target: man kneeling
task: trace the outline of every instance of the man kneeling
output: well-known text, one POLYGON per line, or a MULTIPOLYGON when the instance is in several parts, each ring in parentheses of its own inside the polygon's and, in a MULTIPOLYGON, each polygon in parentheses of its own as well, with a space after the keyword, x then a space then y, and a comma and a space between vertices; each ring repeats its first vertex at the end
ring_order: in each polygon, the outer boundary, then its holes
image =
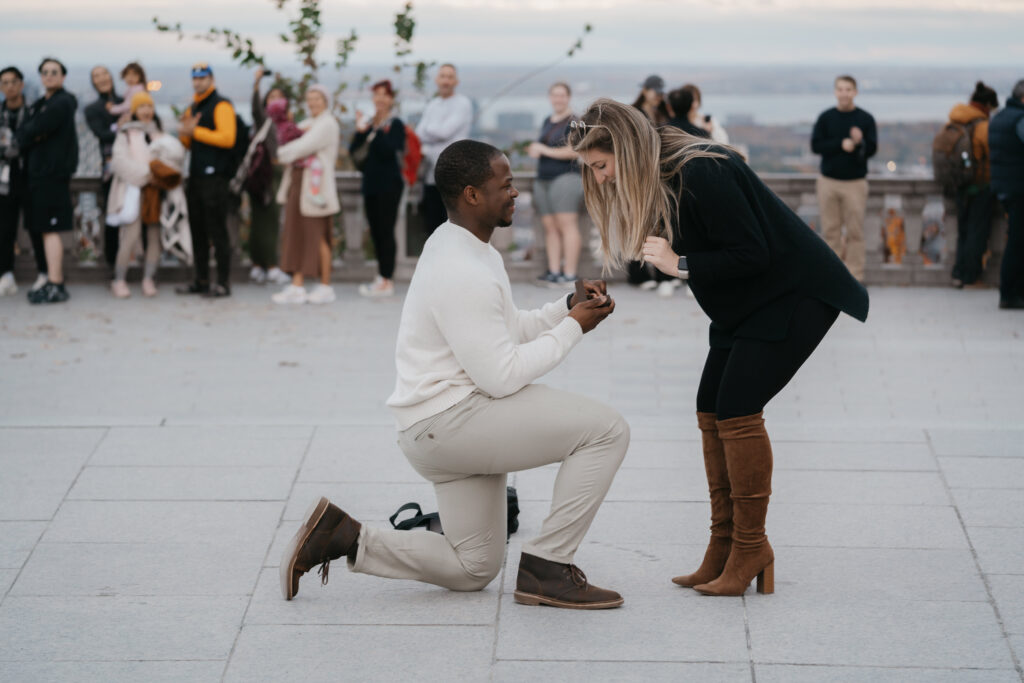
POLYGON ((585 301, 575 293, 531 312, 516 309, 501 255, 488 243, 495 228, 510 226, 517 196, 508 160, 496 147, 465 139, 446 147, 436 164, 436 183, 451 218, 428 238, 405 299, 396 348, 397 382, 388 404, 397 419, 400 446, 414 469, 434 485, 445 535, 365 527, 324 498, 314 503, 280 562, 282 592, 289 601, 297 592, 300 577, 318 564, 325 583, 330 560, 346 557, 350 570, 385 577, 418 580, 461 591, 482 590, 500 572, 506 544, 506 473, 562 462, 555 482, 551 509, 537 537, 523 545, 515 596, 518 603, 584 609, 615 608, 624 602, 618 593, 592 586, 572 560, 627 451, 629 426, 617 412, 598 402, 531 382, 555 368, 583 336, 615 310, 603 281, 587 281, 585 301))

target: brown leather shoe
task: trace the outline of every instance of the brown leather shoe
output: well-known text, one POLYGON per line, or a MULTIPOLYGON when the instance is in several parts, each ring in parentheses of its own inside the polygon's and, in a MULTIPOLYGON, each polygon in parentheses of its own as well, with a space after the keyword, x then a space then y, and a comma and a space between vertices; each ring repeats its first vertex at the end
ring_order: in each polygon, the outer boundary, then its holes
POLYGON ((515 602, 526 605, 544 605, 573 609, 605 609, 621 606, 624 601, 618 592, 599 588, 589 584, 583 572, 576 565, 553 562, 522 552, 520 561, 514 598, 515 602))
POLYGON ((744 593, 752 580, 757 579, 757 592, 771 594, 774 590, 774 554, 765 532, 765 523, 771 489, 773 459, 770 441, 764 426, 763 413, 757 414, 718 421, 719 435, 723 443, 729 476, 733 506, 733 543, 728 559, 721 575, 712 581, 695 586, 695 590, 707 595, 738 596, 744 593))
POLYGON ((319 572, 324 586, 328 581, 330 561, 345 556, 353 558, 358 548, 358 538, 362 525, 322 496, 308 510, 303 523, 284 551, 280 566, 280 581, 283 597, 289 601, 297 594, 300 577, 317 565, 322 565, 319 572))
POLYGON ((733 504, 730 496, 731 492, 723 444, 719 437, 716 416, 712 413, 697 412, 698 424, 702 434, 703 455, 711 502, 711 511, 710 540, 701 565, 694 573, 673 578, 672 582, 680 586, 691 587, 712 581, 721 575, 730 553, 732 545, 732 524, 733 504))

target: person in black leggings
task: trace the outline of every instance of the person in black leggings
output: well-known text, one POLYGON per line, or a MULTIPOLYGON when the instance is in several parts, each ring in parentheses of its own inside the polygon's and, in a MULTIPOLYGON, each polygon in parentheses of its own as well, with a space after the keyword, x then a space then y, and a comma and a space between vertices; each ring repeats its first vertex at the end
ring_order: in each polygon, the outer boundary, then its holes
POLYGON ((369 297, 391 296, 394 292, 393 279, 396 257, 395 225, 405 185, 399 165, 399 155, 405 150, 406 134, 404 123, 392 114, 394 103, 394 93, 390 80, 382 80, 372 85, 375 113, 371 119, 366 119, 357 111, 357 130, 349 149, 360 165, 365 210, 378 262, 378 275, 374 282, 360 286, 359 293, 369 297))
POLYGON ((773 456, 763 417, 764 406, 787 384, 820 343, 841 312, 866 321, 869 303, 867 292, 825 242, 768 189, 735 150, 672 127, 655 128, 633 108, 603 98, 595 102, 574 127, 569 140, 584 162, 584 193, 588 208, 600 233, 607 266, 640 257, 666 275, 686 279, 699 305, 711 320, 708 353, 697 394, 697 415, 711 500, 711 539, 700 568, 695 572, 672 580, 708 595, 741 595, 756 576, 758 592, 773 593, 774 555, 764 530, 770 492, 773 456))

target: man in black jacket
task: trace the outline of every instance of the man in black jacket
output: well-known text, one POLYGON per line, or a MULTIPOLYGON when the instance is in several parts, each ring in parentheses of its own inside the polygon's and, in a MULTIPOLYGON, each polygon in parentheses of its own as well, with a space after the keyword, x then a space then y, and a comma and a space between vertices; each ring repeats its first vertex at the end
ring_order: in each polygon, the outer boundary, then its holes
MULTIPOLYGON (((108 103, 119 104, 124 100, 115 93, 113 78, 109 70, 104 66, 95 66, 91 72, 91 82, 99 97, 87 106, 84 111, 86 122, 93 134, 97 137, 103 161, 102 178, 103 182, 99 205, 104 211, 112 180, 110 166, 113 145, 116 137, 118 117, 108 111, 108 103)), ((112 270, 119 245, 119 237, 120 227, 105 225, 103 244, 105 261, 112 270)))
POLYGON ((17 131, 15 138, 20 154, 27 154, 28 227, 31 232, 42 235, 48 269, 48 282, 39 289, 29 292, 28 299, 32 304, 64 302, 70 297, 64 286, 62 233, 69 232, 73 229, 73 210, 70 188, 70 180, 78 165, 78 142, 74 118, 77 107, 77 99, 64 89, 63 85, 67 70, 61 62, 52 58, 45 58, 38 69, 46 93, 31 106, 29 118, 17 131))
MULTIPOLYGON (((10 66, 0 71, 0 88, 5 98, 0 110, 0 296, 15 294, 18 290, 14 276, 14 250, 19 223, 25 216, 27 197, 25 170, 25 160, 18 154, 14 136, 27 119, 29 109, 23 92, 24 80, 22 73, 16 67, 10 66)), ((33 250, 39 275, 31 290, 37 289, 45 284, 47 268, 41 235, 31 233, 33 250)))
POLYGON ((1006 107, 995 115, 989 125, 989 139, 991 170, 991 187, 1008 213, 1008 237, 1001 267, 1000 288, 1000 309, 1024 309, 1024 80, 1019 80, 1006 103, 1006 107))
POLYGON ((230 101, 219 95, 216 89, 212 69, 205 62, 194 65, 191 73, 194 92, 194 100, 182 117, 178 134, 183 144, 191 150, 188 184, 186 190, 194 258, 195 278, 193 284, 175 289, 178 294, 199 294, 210 297, 225 297, 230 295, 229 283, 231 248, 227 225, 229 201, 228 184, 232 173, 231 162, 237 131, 235 112, 230 101), (209 273, 209 245, 213 243, 217 265, 217 282, 211 285, 209 273))
POLYGON ((867 160, 877 152, 877 133, 874 118, 867 112, 855 106, 854 99, 857 94, 856 80, 851 76, 843 75, 835 79, 836 106, 822 113, 814 126, 811 143, 812 151, 822 156, 821 173, 817 185, 817 190, 823 237, 832 249, 839 254, 856 279, 863 282, 866 253, 863 232, 863 224, 868 193, 867 174, 867 160), (845 225, 845 249, 841 234, 845 225))

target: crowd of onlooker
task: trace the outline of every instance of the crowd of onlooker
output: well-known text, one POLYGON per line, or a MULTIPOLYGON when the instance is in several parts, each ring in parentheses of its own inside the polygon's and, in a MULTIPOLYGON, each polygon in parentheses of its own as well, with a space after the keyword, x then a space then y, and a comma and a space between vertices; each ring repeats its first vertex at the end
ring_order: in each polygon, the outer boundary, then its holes
MULTIPOLYGON (((143 255, 142 295, 154 297, 161 254, 165 249, 193 262, 194 278, 175 292, 212 298, 229 297, 232 250, 227 222, 242 193, 248 194, 251 219, 248 244, 254 282, 284 285, 271 299, 280 304, 329 303, 336 298, 331 282, 333 224, 341 207, 333 177, 342 136, 329 90, 320 84, 307 85, 300 104, 277 78, 261 93, 265 70, 256 71, 251 98, 251 127, 245 124, 230 100, 218 92, 212 68, 204 62, 191 67, 193 98, 177 123, 177 134, 165 134, 142 66, 134 61, 120 70, 121 94, 109 69, 97 65, 89 75, 97 98, 83 110, 88 127, 98 140, 103 161, 101 203, 104 217, 104 257, 111 270, 111 292, 117 299, 131 296, 126 276, 138 253, 143 255), (210 273, 210 247, 217 269, 210 273)), ((54 303, 68 300, 62 268, 62 234, 73 228, 70 180, 77 166, 76 98, 62 87, 67 70, 59 60, 47 57, 37 68, 45 93, 31 104, 24 95, 25 77, 16 66, 0 71, 0 296, 18 291, 13 272, 14 245, 19 223, 28 231, 38 274, 27 295, 31 303, 54 303)), ((979 81, 968 102, 953 106, 949 122, 936 138, 933 160, 937 178, 956 201, 958 225, 953 281, 956 287, 974 287, 981 281, 993 219, 999 206, 1008 212, 1010 229, 1001 271, 1000 306, 1024 308, 1024 81, 1018 83, 1000 111, 996 91, 979 81)), ((373 113, 356 112, 355 132, 347 147, 352 161, 362 174, 361 190, 378 267, 378 277, 358 289, 366 297, 393 296, 397 216, 409 186, 422 182, 420 212, 427 235, 448 218, 432 173, 439 154, 452 142, 469 137, 474 117, 472 101, 456 92, 459 81, 455 65, 441 64, 435 77, 436 91, 414 129, 395 116, 395 91, 389 79, 372 84, 373 113)), ((868 192, 867 163, 879 147, 874 117, 856 105, 857 82, 844 74, 834 81, 836 105, 821 114, 814 125, 810 148, 822 158, 817 190, 822 235, 860 281, 865 277, 864 222, 868 192)), ((569 83, 556 82, 547 90, 552 110, 526 152, 538 162, 532 205, 543 226, 546 267, 537 284, 572 288, 579 274, 581 248, 580 218, 586 210, 578 161, 567 140, 574 116, 569 83)), ((691 83, 667 91, 662 77, 653 74, 644 81, 633 105, 656 126, 674 126, 694 137, 694 144, 730 144, 721 122, 703 112, 701 88, 691 83)), ((636 260, 627 267, 629 282, 669 297, 681 283, 636 260)))

